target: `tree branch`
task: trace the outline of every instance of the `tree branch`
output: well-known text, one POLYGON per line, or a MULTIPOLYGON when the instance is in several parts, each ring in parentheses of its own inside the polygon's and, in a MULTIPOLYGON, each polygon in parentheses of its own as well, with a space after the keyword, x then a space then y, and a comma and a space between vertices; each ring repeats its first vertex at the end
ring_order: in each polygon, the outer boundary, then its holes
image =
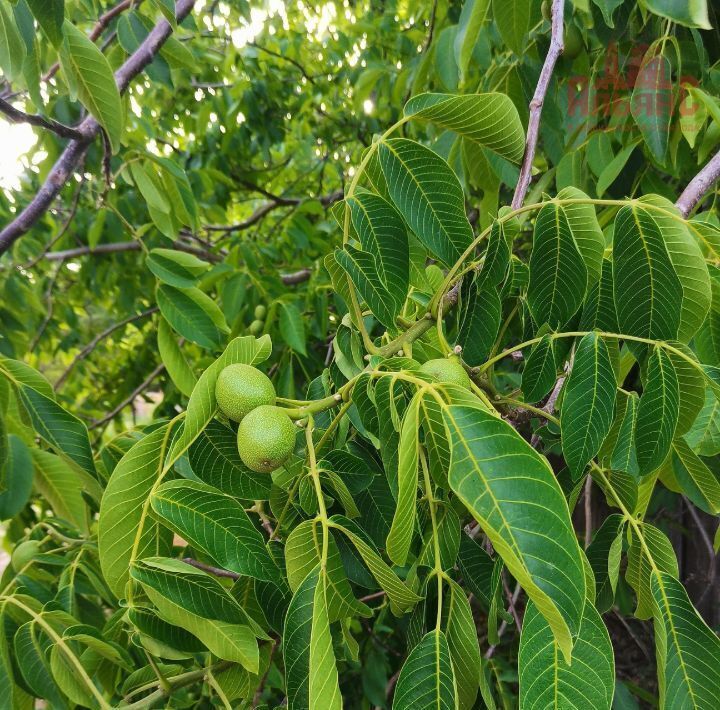
POLYGON ((713 184, 720 178, 720 150, 689 183, 677 201, 676 206, 684 217, 688 217, 693 208, 697 205, 709 190, 713 184))
MULTIPOLYGON (((93 117, 87 117, 77 128, 84 138, 71 140, 49 173, 45 181, 35 196, 13 221, 0 232, 0 255, 7 251, 17 239, 26 233, 48 209, 55 198, 65 185, 88 146, 100 132, 101 126, 93 117)), ((155 57, 172 32, 170 24, 163 18, 150 32, 138 48, 115 73, 115 80, 120 93, 124 92, 132 79, 140 73, 155 57)), ((189 14, 194 4, 194 0, 178 0, 176 7, 177 20, 181 21, 189 14)))
POLYGON ((92 430, 104 424, 114 418, 120 411, 133 402, 133 400, 152 384, 154 380, 165 368, 164 364, 160 363, 142 383, 135 388, 131 394, 109 412, 100 419, 95 421, 88 426, 88 430, 92 430))
POLYGON ((100 342, 116 331, 133 322, 140 320, 153 314, 159 310, 158 307, 153 307, 143 312, 130 316, 110 326, 94 337, 75 357, 67 368, 63 372, 54 384, 54 388, 56 391, 63 385, 70 373, 77 364, 88 356, 97 346, 100 342))
POLYGON ((189 557, 185 557, 182 561, 194 567, 219 577, 227 578, 235 580, 239 579, 242 576, 234 572, 213 566, 212 566, 189 557))
POLYGON ((83 135, 76 129, 61 123, 52 119, 47 119, 38 114, 28 114, 16 108, 6 100, 0 98, 0 111, 8 118, 11 123, 27 123, 34 126, 44 128, 53 132, 63 138, 78 139, 82 139, 83 135))
POLYGON ((529 106, 529 117, 525 153, 518 181, 511 205, 514 210, 522 206, 530 184, 532 167, 537 147, 541 114, 545 98, 556 62, 563 51, 564 0, 552 0, 552 22, 550 47, 542 68, 534 94, 529 106))

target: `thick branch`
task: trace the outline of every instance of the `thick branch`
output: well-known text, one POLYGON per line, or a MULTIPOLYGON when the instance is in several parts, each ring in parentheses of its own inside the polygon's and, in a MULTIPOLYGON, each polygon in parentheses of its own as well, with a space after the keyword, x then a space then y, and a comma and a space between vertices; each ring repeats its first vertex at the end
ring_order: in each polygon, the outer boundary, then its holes
POLYGON ((693 179, 689 183, 677 201, 676 206, 684 217, 688 216, 692 210, 700 201, 720 177, 720 150, 715 155, 693 179))
POLYGON ((563 51, 564 0, 552 0, 552 23, 550 47, 541 71, 535 91, 529 107, 529 117, 525 153, 518 181, 511 205, 514 210, 522 206, 530 184, 532 167, 537 147, 541 114, 545 98, 556 62, 563 51))
POLYGON ((79 139, 83 138, 82 134, 74 128, 65 125, 52 119, 47 119, 38 114, 28 114, 16 108, 0 97, 0 111, 9 119, 11 123, 27 123, 34 126, 44 128, 53 132, 62 138, 79 139))
MULTIPOLYGON (((47 210, 66 183, 88 146, 101 131, 100 125, 93 117, 88 117, 77 128, 84 138, 71 140, 51 170, 41 188, 31 201, 10 224, 0 231, 0 255, 9 249, 16 240, 27 232, 47 210)), ((170 24, 163 18, 151 31, 138 48, 115 73, 115 80, 120 92, 124 92, 132 79, 140 73, 155 57, 172 32, 170 24)), ((194 0, 177 0, 176 13, 178 21, 184 19, 190 12, 194 4, 194 0)))

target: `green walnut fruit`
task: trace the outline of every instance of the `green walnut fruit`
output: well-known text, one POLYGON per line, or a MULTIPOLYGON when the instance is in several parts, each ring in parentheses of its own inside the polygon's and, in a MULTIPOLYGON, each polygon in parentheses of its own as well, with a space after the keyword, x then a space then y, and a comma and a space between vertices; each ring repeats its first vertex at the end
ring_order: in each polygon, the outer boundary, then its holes
POLYGON ((254 312, 254 316, 256 320, 264 321, 267 312, 266 305, 260 304, 256 306, 254 312))
POLYGON ((12 553, 11 562, 13 568, 17 573, 40 552, 41 546, 40 541, 34 540, 27 540, 16 546, 12 553))
POLYGON ((250 325, 248 330, 251 335, 257 335, 261 333, 264 327, 264 322, 261 320, 254 320, 250 325))
POLYGON ((215 393, 218 406, 223 413, 231 420, 239 422, 250 412, 261 405, 273 405, 276 400, 276 393, 272 382, 266 375, 256 368, 246 364, 233 364, 226 367, 220 372, 216 384, 215 393))
POLYGON ((552 20, 551 8, 551 4, 550 0, 544 0, 541 4, 541 12, 544 19, 548 21, 552 20))
POLYGON ((261 473, 269 473, 280 467, 290 456, 294 448, 297 428, 288 415, 280 408, 267 405, 262 405, 253 410, 242 420, 238 429, 237 438, 238 451, 241 459, 246 466, 253 471, 261 473))
POLYGON ((443 383, 455 384, 464 388, 469 389, 471 385, 471 381, 469 376, 458 359, 455 357, 430 360, 421 365, 420 370, 424 373, 430 375, 443 383))
POLYGON ((569 59, 573 60, 580 54, 584 47, 583 38, 579 29, 574 25, 570 24, 566 28, 564 35, 564 45, 563 56, 569 59))

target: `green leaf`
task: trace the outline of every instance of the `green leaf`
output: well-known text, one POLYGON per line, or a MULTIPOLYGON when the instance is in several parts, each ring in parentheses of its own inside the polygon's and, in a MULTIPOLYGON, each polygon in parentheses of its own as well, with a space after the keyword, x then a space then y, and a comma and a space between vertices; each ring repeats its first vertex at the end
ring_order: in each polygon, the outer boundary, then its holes
POLYGON ((295 304, 282 302, 280 306, 279 326, 281 335, 286 344, 292 349, 299 354, 305 356, 307 355, 306 344, 306 337, 303 322, 303 315, 295 304))
MULTIPOLYGON (((576 244, 583 258, 587 270, 588 284, 589 289, 600 280, 603 261, 603 255, 605 247, 605 238, 598 222, 595 207, 591 204, 577 203, 564 204, 563 208, 576 244)), ((569 186, 561 190, 557 195, 557 200, 589 200, 588 196, 579 189, 569 186)))
POLYGON ((458 23, 458 29, 455 37, 454 48, 455 59, 459 70, 459 75, 460 86, 464 84, 473 51, 488 14, 490 0, 465 0, 458 23))
MULTIPOLYGON (((288 537, 285 547, 285 554, 287 578, 291 591, 296 592, 304 580, 321 560, 323 547, 322 538, 323 532, 318 520, 306 520, 295 527, 288 537)), ((366 605, 356 600, 346 576, 337 546, 332 535, 328 540, 328 553, 325 568, 325 579, 327 588, 325 593, 327 613, 331 622, 356 615, 369 617, 372 613, 366 605)))
POLYGON ((41 438, 65 457, 76 464, 91 476, 96 477, 96 472, 89 441, 87 428, 83 422, 63 408, 52 399, 31 387, 21 384, 18 388, 19 398, 29 416, 35 430, 41 438))
POLYGON ((63 27, 65 41, 60 56, 61 65, 65 74, 71 77, 76 86, 79 99, 107 133, 114 153, 119 149, 123 126, 123 109, 117 85, 108 61, 99 49, 83 32, 70 22, 65 21, 63 27))
POLYGON ((349 276, 358 292, 377 319, 388 328, 395 329, 395 320, 400 308, 380 279, 377 269, 377 261, 372 254, 355 248, 351 245, 347 245, 342 249, 336 249, 335 254, 335 260, 349 276))
POLYGON ((194 481, 172 481, 163 484, 155 491, 151 499, 153 510, 169 528, 181 536, 196 548, 203 551, 222 568, 239 574, 269 581, 276 580, 278 569, 266 549, 264 538, 252 523, 244 509, 237 501, 205 484, 194 481))
POLYGON ((256 635, 251 627, 241 621, 249 621, 245 613, 219 583, 203 572, 177 560, 158 558, 149 558, 140 563, 135 563, 131 570, 132 578, 141 583, 145 592, 163 620, 170 624, 181 627, 194 635, 213 653, 223 659, 238 663, 252 673, 257 673, 259 668, 259 656, 256 635))
POLYGON ((659 228, 674 270, 681 284, 682 294, 678 339, 684 343, 688 343, 703 323, 710 307, 711 299, 711 281, 706 263, 697 241, 691 234, 685 222, 679 219, 680 215, 678 210, 668 199, 655 195, 648 195, 640 198, 639 202, 654 205, 661 209, 653 211, 653 219, 659 228))
POLYGON ((621 471, 626 472, 636 478, 641 477, 637 460, 635 436, 639 401, 637 394, 632 392, 629 396, 625 396, 625 408, 616 439, 610 458, 610 468, 614 471, 621 471))
POLYGON ((35 470, 35 486, 38 490, 47 500, 57 516, 70 522, 80 530, 87 530, 87 521, 86 504, 82 495, 82 482, 77 472, 61 458, 49 452, 38 449, 30 449, 35 470))
POLYGON ((610 710, 613 701, 615 682, 615 668, 613 650, 608 633, 597 610, 588 601, 585 605, 579 631, 572 650, 572 664, 567 663, 561 658, 550 628, 533 603, 528 604, 523 620, 518 662, 521 707, 532 710, 548 708, 610 710))
POLYGON ((394 693, 392 710, 410 710, 418 708, 441 710, 455 710, 455 681, 448 643, 444 633, 437 629, 426 634, 417 646, 413 649, 402 667, 394 693))
POLYGON ((419 410, 422 393, 418 392, 414 397, 407 409, 402 421, 399 443, 398 488, 397 504, 386 546, 388 557, 398 566, 405 565, 415 530, 418 484, 419 428, 419 410))
POLYGON ((677 437, 673 443, 673 469, 675 476, 683 491, 693 503, 709 514, 716 515, 720 512, 720 484, 714 474, 702 460, 692 450, 685 440, 677 437))
POLYGON ((717 636, 706 624, 691 603, 681 583, 665 572, 653 571, 651 582, 653 598, 656 606, 655 621, 656 652, 660 692, 660 707, 665 709, 686 707, 691 708, 713 708, 720 696, 720 676, 717 671, 720 666, 720 641, 717 636))
POLYGON ((32 490, 33 480, 33 464, 30 450, 20 438, 11 434, 8 438, 8 453, 5 476, 5 489, 0 495, 0 520, 6 520, 15 516, 24 508, 28 501, 32 490))
POLYGON ((445 632, 450 653, 457 692, 459 710, 470 710, 474 705, 478 690, 479 678, 483 664, 480 654, 477 631, 470 604, 464 591, 456 582, 448 580, 449 594, 444 597, 446 606, 444 613, 447 620, 445 632))
POLYGON ((572 635, 577 632, 585 599, 585 580, 580 550, 573 530, 564 496, 547 462, 506 422, 480 409, 465 405, 443 407, 443 417, 450 436, 452 451, 449 481, 451 487, 478 521, 511 572, 549 621, 563 654, 569 659, 572 646, 572 635))
POLYGON ((463 285, 463 309, 457 339, 458 344, 462 345, 462 356, 465 363, 471 366, 478 366, 486 361, 492 349, 498 334, 502 313, 502 304, 496 287, 488 283, 481 285, 482 274, 474 279, 467 279, 467 286, 463 285))
POLYGON ((161 359, 171 379, 180 392, 186 396, 190 397, 197 380, 179 346, 165 318, 160 317, 158 324, 158 348, 161 359))
POLYGON ((595 578, 595 606, 598 612, 604 613, 610 609, 614 602, 616 588, 618 579, 623 536, 624 521, 621 514, 611 514, 605 519, 600 527, 595 533, 591 543, 586 550, 587 556, 595 578))
POLYGON ((523 55, 525 47, 525 42, 530 26, 530 20, 531 4, 522 0, 492 0, 492 14, 503 41, 516 55, 523 55))
MULTIPOLYGON (((683 353, 690 361, 671 350, 665 350, 672 363, 678 379, 679 391, 679 403, 678 422, 675 432, 676 437, 686 434, 693 425, 704 405, 706 384, 703 373, 698 369, 696 356, 689 347, 677 342, 672 342, 672 346, 683 353)), ((694 342, 697 344, 697 337, 694 342)))
POLYGON ((494 564, 493 560, 476 539, 464 534, 461 537, 458 565, 464 582, 473 595, 484 604, 487 609, 491 603, 491 586, 494 564))
POLYGON ((709 21, 708 15, 707 0, 646 0, 646 5, 649 10, 661 16, 688 27, 695 27, 708 30, 712 27, 709 21))
POLYGON ((104 577, 113 593, 120 598, 125 597, 125 588, 129 578, 129 569, 134 560, 150 555, 169 554, 173 535, 150 516, 150 497, 153 490, 162 480, 163 463, 170 434, 167 425, 158 428, 135 443, 116 466, 106 488, 101 502, 98 526, 98 543, 101 569, 104 577))
POLYGON ((434 255, 448 265, 452 265, 459 259, 472 240, 472 230, 465 214, 464 196, 457 178, 444 160, 432 150, 413 141, 401 138, 382 142, 379 147, 379 158, 392 201, 420 240, 434 255))
MULTIPOLYGON (((64 708, 68 707, 51 673, 49 656, 51 652, 52 643, 36 621, 32 620, 22 624, 14 635, 14 655, 23 679, 28 689, 38 697, 43 698, 52 703, 53 707, 64 708)), ((3 617, 4 622, 8 612, 4 612, 3 617)))
MULTIPOLYGON (((517 110, 510 97, 500 93, 485 93, 464 95, 425 93, 414 97, 405 105, 404 115, 411 118, 430 121, 459 134, 481 145, 514 162, 521 162, 524 153, 525 139, 523 127, 517 110)), ((483 3, 479 0, 476 5, 483 3)))
POLYGON ((26 46, 17 28, 10 6, 3 1, 0 5, 0 66, 7 81, 13 81, 20 76, 26 54, 26 46))
MULTIPOLYGON (((162 192, 156 176, 152 177, 150 173, 141 162, 136 160, 129 163, 129 168, 132 178, 141 194, 143 198, 147 203, 148 207, 165 214, 169 214, 171 209, 167 196, 162 192)), ((163 263, 163 253, 156 257, 155 263, 165 267, 163 271, 167 272, 167 265, 163 263)), ((152 250, 148 259, 148 265, 151 270, 158 275, 152 267, 152 253, 157 250, 152 250)), ((172 285, 183 287, 188 287, 193 285, 193 283, 176 283, 172 285)), ((172 252, 172 250, 164 249, 160 252, 172 252)))
POLYGON ((573 316, 580 306, 584 297, 587 283, 587 270, 583 259, 573 237, 568 220, 562 207, 553 202, 544 206, 539 212, 535 226, 532 251, 530 259, 530 278, 527 295, 528 306, 537 325, 547 323, 554 329, 561 327, 573 316))
POLYGON ((648 523, 639 523, 640 533, 633 526, 629 527, 630 545, 628 549, 627 560, 626 579, 637 595, 637 606, 635 612, 635 616, 640 619, 647 619, 653 616, 654 605, 651 590, 651 577, 653 570, 658 569, 674 578, 678 578, 678 565, 674 550, 667 536, 656 527, 648 523))
POLYGON ((210 349, 217 347, 221 344, 223 338, 229 331, 223 315, 216 303, 204 293, 196 288, 185 288, 181 289, 167 284, 161 284, 157 290, 157 302, 163 316, 177 333, 200 346, 210 349))
POLYGON ((175 30, 177 25, 175 11, 175 3, 171 0, 152 0, 152 4, 158 8, 163 16, 175 30))
POLYGON ((385 289, 390 295, 395 307, 392 315, 397 317, 406 299, 409 283, 409 248, 406 228, 400 216, 391 204, 379 196, 365 191, 359 191, 353 197, 348 198, 353 226, 357 233, 363 250, 371 255, 375 264, 375 271, 385 289))
POLYGON ((674 100, 671 74, 672 70, 670 62, 666 57, 659 55, 649 57, 645 55, 638 73, 630 100, 631 113, 653 157, 660 163, 664 163, 667 151, 669 138, 671 114, 674 100))
POLYGON ((478 277, 478 286, 487 283, 493 286, 499 286, 505 279, 509 271, 511 252, 511 239, 503 223, 495 220, 492 225, 481 271, 478 277))
POLYGON ((680 310, 678 306, 682 298, 682 287, 668 254, 661 231, 649 211, 636 205, 621 207, 615 219, 613 255, 613 275, 614 297, 620 332, 635 336, 663 340, 676 339, 680 322, 680 310))
POLYGON ((648 363, 645 385, 639 404, 635 434, 636 450, 640 474, 644 475, 658 468, 668 455, 678 420, 679 390, 677 376, 671 360, 662 348, 656 347, 650 356, 648 363))
POLYGON ((705 400, 702 408, 696 420, 685 437, 692 449, 700 456, 713 456, 720 453, 720 401, 710 387, 705 390, 705 400))
POLYGON ((258 339, 251 336, 239 337, 232 340, 220 357, 205 370, 198 380, 188 403, 182 432, 173 445, 169 460, 172 464, 187 450, 209 423, 217 411, 217 405, 215 395, 215 385, 220 371, 229 365, 237 363, 255 365, 259 364, 269 357, 272 347, 270 337, 266 335, 258 339))
MULTIPOLYGON (((151 250, 146 260, 149 269, 157 278, 166 283, 179 288, 189 288, 195 285, 197 278, 207 271, 210 265, 192 254, 171 249, 156 248, 151 250)), ((138 164, 133 162, 131 168, 138 164)))
POLYGON ((583 337, 577 348, 573 366, 565 388, 561 412, 562 451, 568 466, 575 479, 579 477, 589 462, 598 452, 613 423, 616 389, 615 376, 607 347, 604 341, 593 332, 583 337))
POLYGON ((599 176, 597 181, 596 190, 598 198, 602 197, 606 191, 623 171, 630 157, 641 140, 639 138, 623 148, 605 167, 599 176))
POLYGON ((521 386, 525 400, 530 403, 534 403, 543 399, 551 390, 556 382, 557 370, 554 348, 554 339, 547 333, 533 348, 525 364, 522 374, 522 382, 521 386))
POLYGON ((328 616, 326 576, 318 564, 305 578, 295 592, 286 616, 283 637, 283 653, 286 672, 286 688, 289 710, 312 710, 319 708, 330 710, 341 710, 342 702, 338 682, 338 676, 328 616))
POLYGON ((400 615, 414 606, 420 599, 412 590, 407 587, 377 553, 353 528, 352 522, 340 516, 334 515, 331 520, 331 525, 348 537, 357 550, 370 571, 378 583, 387 594, 392 609, 396 615, 400 615))
POLYGON ((31 11, 53 46, 57 49, 62 44, 63 36, 64 8, 64 0, 27 0, 31 11))

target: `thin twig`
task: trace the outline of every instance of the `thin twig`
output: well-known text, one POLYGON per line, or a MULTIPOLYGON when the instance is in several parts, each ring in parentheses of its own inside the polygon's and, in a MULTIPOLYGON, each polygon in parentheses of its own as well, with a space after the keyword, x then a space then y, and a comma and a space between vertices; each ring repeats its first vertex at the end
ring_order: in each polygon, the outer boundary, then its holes
POLYGON ((157 312, 159 307, 153 307, 141 313, 130 316, 110 326, 97 335, 79 352, 53 385, 56 391, 63 385, 70 373, 77 364, 88 356, 97 346, 100 342, 116 331, 131 323, 142 319, 157 312))
POLYGON ((225 570, 224 569, 212 566, 189 557, 187 557, 182 560, 188 564, 196 568, 214 575, 220 577, 236 580, 240 579, 241 575, 231 571, 225 570))
POLYGON ((142 383, 135 388, 131 394, 109 412, 100 419, 93 422, 87 427, 90 431, 104 424, 112 419, 146 389, 151 385, 154 380, 165 368, 164 364, 159 364, 142 383))
MULTIPOLYGON (((519 597, 521 591, 521 587, 519 583, 517 583, 514 591, 510 599, 511 605, 511 609, 513 609, 519 597)), ((494 654, 499 644, 494 644, 489 647, 485 655, 485 659, 490 659, 494 654)), ((504 619, 498 630, 498 639, 500 639, 506 630, 508 626, 507 622, 504 619)))
MULTIPOLYGON (((77 128, 84 138, 70 141, 48 174, 45 181, 33 198, 25 207, 0 233, 0 255, 10 249, 13 243, 27 232, 45 213, 67 182, 90 144, 102 129, 94 117, 86 117, 77 128)), ((163 18, 149 33, 137 49, 114 74, 118 91, 123 94, 132 80, 152 62, 172 32, 172 26, 163 18)), ((191 12, 195 0, 179 0, 176 5, 177 20, 181 21, 191 12)))
POLYGON ((564 0, 552 0, 552 22, 550 47, 541 71, 534 94, 529 106, 529 115, 525 153, 518 181, 511 205, 514 210, 522 206, 530 184, 532 167, 537 147, 540 121, 543 106, 555 65, 563 50, 564 0))
POLYGON ((33 352, 38 344, 52 318, 54 307, 53 295, 52 293, 58 277, 64 263, 60 262, 57 267, 50 280, 46 293, 47 313, 40 327, 28 348, 28 352, 33 352))
POLYGON ((252 707, 255 708, 260 704, 262 693, 266 684, 268 675, 271 669, 273 657, 279 644, 278 640, 274 638, 267 663, 267 667, 253 697, 253 702, 252 707))
POLYGON ((54 120, 50 118, 46 118, 38 114, 29 114, 16 108, 6 100, 0 98, 0 111, 8 118, 11 123, 24 123, 49 130, 62 138, 77 139, 82 139, 83 135, 76 129, 54 120))
POLYGON ((695 206, 698 204, 711 187, 720 177, 720 150, 714 156, 690 182, 685 189, 675 204, 683 216, 687 217, 695 206))
POLYGON ((694 506, 685 495, 683 499, 703 542, 708 554, 709 564, 706 576, 707 585, 701 596, 696 602, 696 607, 701 604, 710 590, 713 589, 716 572, 716 555, 712 540, 710 538, 705 527, 694 506))

